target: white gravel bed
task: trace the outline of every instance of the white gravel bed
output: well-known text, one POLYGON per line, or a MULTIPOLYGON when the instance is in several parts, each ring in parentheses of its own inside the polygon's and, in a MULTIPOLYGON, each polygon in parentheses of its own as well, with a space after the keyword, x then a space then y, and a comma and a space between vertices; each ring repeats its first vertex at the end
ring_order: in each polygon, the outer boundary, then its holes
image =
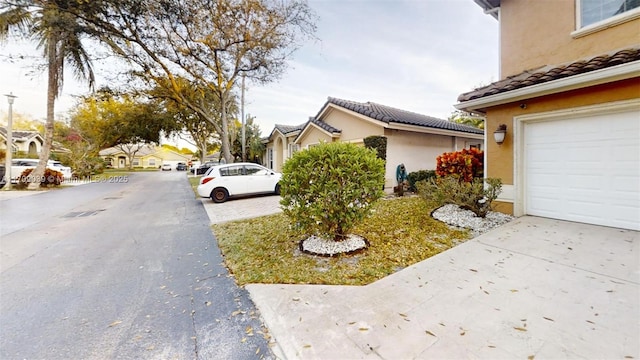
POLYGON ((336 241, 314 236, 312 236, 301 241, 300 248, 301 251, 317 255, 328 256, 333 256, 337 254, 342 254, 349 253, 367 248, 368 244, 367 240, 360 236, 351 234, 344 241, 336 241))
POLYGON ((470 210, 461 209, 458 205, 448 204, 439 208, 432 213, 433 218, 455 227, 469 229, 470 229, 474 238, 494 228, 502 225, 516 218, 515 217, 498 212, 489 211, 485 218, 478 217, 470 210))

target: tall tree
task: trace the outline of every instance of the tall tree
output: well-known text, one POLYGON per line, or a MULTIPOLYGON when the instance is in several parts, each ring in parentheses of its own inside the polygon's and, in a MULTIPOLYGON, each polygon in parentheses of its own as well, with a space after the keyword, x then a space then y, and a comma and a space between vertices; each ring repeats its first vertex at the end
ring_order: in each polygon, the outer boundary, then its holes
POLYGON ((108 147, 117 147, 128 156, 130 167, 137 152, 146 144, 157 144, 160 140, 161 133, 170 134, 178 130, 170 113, 166 111, 160 103, 143 98, 128 94, 117 95, 107 91, 102 91, 93 96, 85 97, 73 113, 71 123, 81 136, 89 142, 94 149, 98 150, 108 147))
MULTIPOLYGON (((173 91, 168 91, 167 88, 168 81, 161 86, 156 86, 152 89, 143 92, 147 95, 163 103, 168 112, 172 114, 177 126, 190 135, 190 139, 182 138, 198 148, 199 157, 201 162, 204 162, 204 158, 208 153, 213 143, 219 144, 221 137, 218 131, 221 127, 222 120, 220 100, 207 88, 198 88, 186 79, 181 77, 174 79, 179 85, 180 92, 183 97, 196 101, 208 107, 208 112, 211 116, 208 120, 202 114, 194 111, 175 98, 173 91)), ((227 114, 234 116, 238 113, 238 109, 235 96, 227 107, 227 114)))
POLYGON ((29 184, 29 188, 36 188, 40 185, 39 179, 43 176, 50 153, 53 141, 55 100, 59 95, 63 86, 65 63, 72 67, 77 78, 87 80, 91 88, 95 79, 90 58, 82 43, 83 37, 86 33, 86 28, 80 25, 78 17, 73 14, 81 12, 82 1, 77 2, 68 0, 16 0, 10 3, 4 2, 0 7, 0 40, 6 40, 11 34, 35 39, 42 51, 47 64, 47 113, 45 127, 44 142, 40 155, 40 160, 32 176, 33 181, 29 184))
POLYGON ((457 110, 457 111, 452 112, 451 116, 448 119, 448 121, 470 126, 475 127, 480 129, 484 129, 485 119, 481 117, 474 116, 466 112, 457 110))
MULTIPOLYGON (((258 124, 255 122, 255 118, 250 115, 247 115, 247 119, 245 125, 245 144, 246 160, 258 163, 263 156, 266 149, 265 145, 262 141, 261 136, 261 131, 258 124)), ((241 134, 242 130, 242 125, 240 121, 235 120, 231 135, 233 147, 232 148, 232 155, 236 158, 242 158, 242 138, 241 134)))
POLYGON ((314 35, 315 29, 315 17, 305 0, 276 1, 262 0, 170 0, 156 1, 122 0, 101 15, 101 19, 94 19, 99 31, 106 30, 113 51, 135 66, 138 78, 164 88, 175 101, 192 110, 214 125, 221 138, 221 151, 226 161, 232 161, 229 134, 229 110, 237 80, 242 76, 257 83, 271 82, 283 74, 291 54, 302 45, 302 40, 314 35), (186 79, 197 88, 206 89, 216 97, 219 105, 214 114, 209 103, 204 101, 202 96, 189 97, 190 92, 184 92, 181 77, 186 79), (221 116, 219 123, 216 118, 218 112, 221 116))

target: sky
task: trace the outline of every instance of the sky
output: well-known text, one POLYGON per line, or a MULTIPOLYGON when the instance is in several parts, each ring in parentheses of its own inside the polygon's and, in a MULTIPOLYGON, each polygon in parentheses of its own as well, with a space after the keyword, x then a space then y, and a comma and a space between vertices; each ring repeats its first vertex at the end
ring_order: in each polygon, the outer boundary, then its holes
MULTIPOLYGON (((245 113, 254 116, 264 136, 269 135, 275 124, 296 125, 306 122, 309 116, 315 116, 330 96, 360 102, 369 101, 443 119, 448 118, 453 111, 458 95, 499 79, 498 22, 471 0, 317 0, 308 2, 318 16, 316 41, 307 41, 291 58, 287 72, 280 80, 267 85, 247 84, 245 96, 245 113)), ((30 56, 39 54, 34 44, 9 42, 0 46, 0 95, 12 93, 18 97, 14 103, 12 111, 42 120, 46 117, 46 73, 37 68, 30 56), (24 55, 25 60, 8 61, 5 54, 24 55)), ((75 104, 75 97, 89 93, 87 84, 76 81, 70 73, 65 75, 63 92, 56 104, 56 114, 63 117, 75 104)), ((9 104, 4 97, 0 100, 0 119, 5 124, 9 104)), ((98 87, 108 84, 98 68, 98 87)))

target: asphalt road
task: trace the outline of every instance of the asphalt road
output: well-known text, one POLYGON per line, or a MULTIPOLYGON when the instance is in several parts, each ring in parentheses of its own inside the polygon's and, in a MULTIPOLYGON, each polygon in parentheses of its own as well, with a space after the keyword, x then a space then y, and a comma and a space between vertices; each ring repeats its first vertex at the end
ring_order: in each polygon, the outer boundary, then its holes
POLYGON ((201 202, 194 197, 184 174, 174 172, 133 173, 126 183, 94 183, 17 198, 0 200, 0 359, 242 359, 273 358, 257 312, 246 291, 236 286, 225 267, 201 202))

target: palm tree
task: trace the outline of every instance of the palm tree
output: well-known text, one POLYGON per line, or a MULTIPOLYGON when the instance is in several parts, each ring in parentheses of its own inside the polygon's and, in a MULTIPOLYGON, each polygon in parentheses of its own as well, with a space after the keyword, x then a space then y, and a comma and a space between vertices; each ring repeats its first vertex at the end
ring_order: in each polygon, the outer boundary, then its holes
POLYGON ((72 67, 78 79, 87 79, 91 88, 94 83, 95 79, 90 58, 83 46, 81 41, 85 31, 78 18, 70 9, 74 2, 62 0, 22 0, 0 7, 0 40, 6 40, 10 35, 14 34, 33 39, 37 42, 37 47, 43 51, 43 55, 47 62, 48 79, 47 90, 47 113, 46 117, 44 142, 40 155, 40 160, 34 172, 29 185, 30 189, 38 187, 45 170, 50 153, 53 140, 55 99, 60 95, 63 84, 64 67, 67 62, 72 67))

